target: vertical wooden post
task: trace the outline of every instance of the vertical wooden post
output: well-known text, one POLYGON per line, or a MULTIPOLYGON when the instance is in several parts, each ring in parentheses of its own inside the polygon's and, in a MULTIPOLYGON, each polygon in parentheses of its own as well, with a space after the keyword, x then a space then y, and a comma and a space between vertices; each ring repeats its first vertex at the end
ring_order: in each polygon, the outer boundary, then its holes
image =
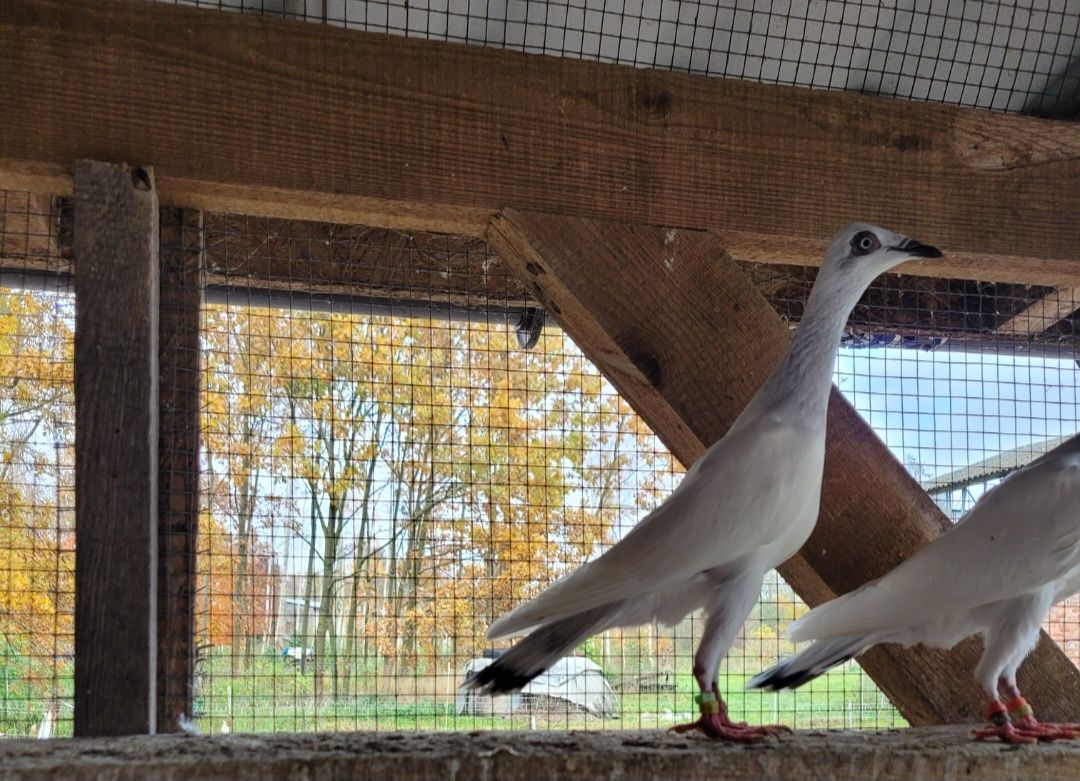
POLYGON ((164 207, 160 214, 160 337, 159 446, 158 677, 158 729, 162 732, 178 731, 180 715, 192 716, 193 682, 196 649, 194 641, 194 610, 199 499, 200 357, 199 340, 204 268, 203 219, 200 211, 164 207))
POLYGON ((76 401, 76 514, 75 735, 83 736, 153 733, 156 729, 158 373, 158 203, 152 172, 144 168, 79 160, 74 175, 75 204, 73 246, 76 269, 75 397, 76 401))

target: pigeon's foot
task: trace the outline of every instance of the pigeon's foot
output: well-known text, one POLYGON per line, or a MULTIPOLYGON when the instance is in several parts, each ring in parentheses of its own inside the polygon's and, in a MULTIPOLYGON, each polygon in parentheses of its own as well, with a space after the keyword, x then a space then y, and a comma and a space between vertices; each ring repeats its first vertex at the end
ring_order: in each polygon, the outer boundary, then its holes
POLYGON ((1080 739, 1080 724, 1062 723, 1044 723, 1035 718, 1032 708, 1020 694, 1018 690, 1014 689, 1015 695, 1006 705, 1009 718, 1016 732, 1025 737, 1045 742, 1080 739))
POLYGON ((1011 722, 1006 721, 1001 724, 993 723, 984 728, 977 730, 973 733, 976 740, 981 741, 1000 739, 1003 743, 1016 744, 1029 744, 1036 743, 1037 739, 1022 733, 1016 729, 1011 722))
POLYGON ((788 727, 780 725, 772 725, 750 726, 744 723, 735 723, 717 714, 704 714, 696 721, 691 723, 673 726, 669 730, 680 734, 691 731, 699 731, 714 739, 742 743, 754 743, 760 741, 771 735, 792 731, 788 727))
POLYGON ((746 722, 732 722, 727 714, 727 708, 719 694, 718 687, 714 685, 712 692, 703 692, 696 697, 702 715, 696 722, 674 726, 669 729, 679 734, 691 731, 699 731, 715 739, 743 743, 751 743, 760 741, 770 735, 791 731, 789 727, 778 725, 749 726, 746 722))
POLYGON ((1014 722, 1013 726, 1019 734, 1030 737, 1042 742, 1051 742, 1063 740, 1073 740, 1080 739, 1080 724, 1040 722, 1032 716, 1028 716, 1014 722))
POLYGON ((1028 744, 1037 742, 1037 739, 1018 730, 1010 718, 1007 706, 998 700, 992 700, 988 705, 986 711, 986 717, 990 723, 988 726, 974 732, 975 739, 979 741, 998 739, 1005 743, 1014 744, 1028 744))

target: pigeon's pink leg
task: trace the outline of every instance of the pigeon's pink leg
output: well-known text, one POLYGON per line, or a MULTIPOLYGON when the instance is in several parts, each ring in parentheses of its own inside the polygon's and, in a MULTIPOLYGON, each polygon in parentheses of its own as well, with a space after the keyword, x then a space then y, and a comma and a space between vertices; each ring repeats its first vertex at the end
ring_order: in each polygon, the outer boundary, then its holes
POLYGON ((670 730, 679 733, 691 731, 700 731, 711 738, 742 743, 751 743, 759 741, 769 735, 792 731, 788 727, 780 725, 749 726, 744 722, 735 723, 728 718, 727 708, 720 694, 717 683, 713 683, 711 691, 703 691, 697 698, 702 715, 697 721, 671 727, 670 730))
POLYGON ((977 740, 988 740, 997 738, 1006 743, 1019 744, 1036 743, 1036 738, 1020 733, 1014 726, 1010 720, 1006 706, 998 700, 993 700, 987 705, 986 718, 992 723, 985 728, 975 731, 974 735, 977 740))
POLYGON ((1016 731, 1025 736, 1046 742, 1080 739, 1080 724, 1068 723, 1049 723, 1037 721, 1030 706, 1023 697, 1017 687, 1007 681, 1001 681, 1002 685, 1011 699, 1005 704, 1010 719, 1016 731))

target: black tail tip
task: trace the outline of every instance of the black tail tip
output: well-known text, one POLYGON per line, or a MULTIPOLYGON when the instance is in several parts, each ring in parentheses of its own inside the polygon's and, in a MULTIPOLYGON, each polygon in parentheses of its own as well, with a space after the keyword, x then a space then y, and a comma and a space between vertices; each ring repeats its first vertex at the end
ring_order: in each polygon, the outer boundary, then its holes
POLYGON ((478 671, 470 672, 461 687, 483 694, 493 695, 511 693, 519 690, 540 674, 542 670, 529 673, 523 673, 497 660, 478 671))
POLYGON ((789 689, 794 690, 819 677, 833 667, 849 660, 854 656, 849 654, 834 660, 824 667, 794 668, 783 662, 762 672, 747 682, 746 688, 775 692, 789 689))

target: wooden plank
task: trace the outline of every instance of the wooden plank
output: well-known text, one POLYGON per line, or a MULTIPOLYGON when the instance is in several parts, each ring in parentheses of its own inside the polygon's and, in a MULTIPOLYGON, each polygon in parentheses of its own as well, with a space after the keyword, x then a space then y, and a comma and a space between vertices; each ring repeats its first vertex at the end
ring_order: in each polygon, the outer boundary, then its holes
POLYGON ((996 333, 1006 336, 1032 336, 1042 333, 1080 309, 1080 287, 1055 288, 1045 296, 1012 317, 996 329, 996 333))
POLYGON ((728 243, 736 259, 760 259, 761 245, 779 241, 784 263, 814 258, 835 226, 856 217, 932 238, 947 254, 931 273, 1063 286, 1080 280, 1080 125, 930 104, 700 77, 412 39, 130 0, 8 0, 0 8, 0 106, 0 186, 57 187, 72 160, 87 155, 154 161, 163 200, 180 206, 479 235, 495 209, 509 207, 584 217, 727 231, 743 240, 728 243), (203 90, 207 73, 214 73, 216 89, 203 90))
MULTIPOLYGON (((508 211, 493 219, 488 239, 527 282, 531 290, 674 453, 687 466, 724 433, 777 362, 789 340, 786 327, 726 253, 720 240, 706 233, 508 211)), ((947 519, 836 390, 831 400, 822 511, 818 527, 800 554, 780 568, 781 573, 810 605, 848 591, 894 567, 948 527, 947 519)), ((979 645, 969 640, 950 653, 882 647, 862 656, 861 663, 913 725, 980 721, 983 702, 972 675, 979 645)), ((1044 641, 1023 669, 1021 684, 1037 711, 1046 718, 1069 718, 1080 701, 1080 673, 1055 644, 1044 641)))
POLYGON ((80 160, 75 166, 74 252, 80 272, 75 279, 76 520, 75 735, 82 736, 154 733, 156 724, 158 359, 158 205, 150 169, 80 160))
POLYGON ((180 715, 192 716, 193 682, 195 655, 194 629, 196 584, 196 561, 199 512, 200 374, 200 331, 204 265, 203 220, 202 212, 172 208, 161 209, 160 220, 159 411, 158 639, 157 722, 159 732, 178 731, 180 715))
POLYGON ((481 238, 291 220, 214 214, 206 214, 207 283, 270 290, 339 294, 375 299, 395 304, 448 305, 461 309, 494 310, 532 305, 520 280, 481 238))
POLYGON ((60 216, 55 200, 51 195, 22 191, 0 191, 0 268, 18 271, 70 272, 70 262, 62 256, 59 236, 60 216))

